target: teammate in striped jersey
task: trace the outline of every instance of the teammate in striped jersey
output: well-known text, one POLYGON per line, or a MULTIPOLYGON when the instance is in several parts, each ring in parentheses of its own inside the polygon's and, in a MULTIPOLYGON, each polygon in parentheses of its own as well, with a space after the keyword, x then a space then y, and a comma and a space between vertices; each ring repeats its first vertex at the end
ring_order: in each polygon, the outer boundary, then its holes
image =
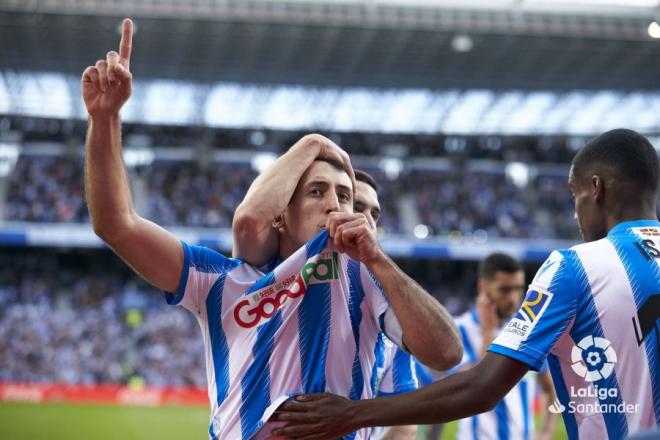
MULTIPOLYGON (((254 181, 242 205, 258 215, 243 215, 237 210, 233 233, 250 237, 255 247, 278 240, 276 258, 265 258, 256 266, 202 247, 181 243, 174 235, 138 215, 133 209, 127 175, 122 162, 119 110, 132 94, 132 79, 129 69, 132 40, 132 21, 124 20, 120 48, 84 71, 81 90, 89 115, 89 129, 86 146, 86 193, 94 231, 143 278, 166 292, 167 302, 185 307, 196 316, 204 337, 211 415, 209 436, 214 439, 261 439, 270 437, 273 424, 270 418, 279 405, 293 395, 308 392, 332 391, 355 399, 374 397, 377 379, 373 367, 385 353, 378 341, 383 332, 430 365, 453 365, 459 361, 461 350, 459 335, 448 313, 390 260, 378 246, 374 233, 362 214, 353 214, 353 172, 346 154, 329 140, 317 135, 306 136, 254 181)), ((364 428, 346 438, 367 439, 370 430, 364 428)))
MULTIPOLYGON (((415 369, 416 361, 414 357, 396 345, 383 334, 382 336, 385 349, 385 354, 379 380, 377 396, 382 396, 398 394, 415 390, 419 387, 415 369)), ((369 174, 362 170, 355 169, 356 185, 354 200, 354 212, 364 214, 370 226, 375 232, 382 213, 378 196, 378 186, 374 178, 369 174)), ((417 433, 417 427, 413 425, 374 429, 372 438, 382 440, 415 440, 417 433)))
POLYGON ((647 139, 632 130, 616 129, 590 140, 575 156, 569 175, 569 183, 580 231, 586 243, 567 249, 553 252, 538 271, 519 310, 496 339, 477 366, 414 392, 396 396, 355 402, 327 394, 297 397, 295 403, 283 405, 279 418, 289 424, 275 432, 293 439, 330 439, 364 426, 446 422, 491 410, 530 369, 539 370, 547 357, 558 398, 551 410, 563 415, 569 439, 622 439, 634 433, 658 430, 660 423, 660 332, 658 328, 660 288, 660 230, 656 202, 660 173, 656 151, 647 139))
MULTIPOLYGON (((460 364, 448 373, 451 374, 471 368, 486 354, 488 347, 507 322, 519 308, 525 291, 523 267, 514 259, 506 254, 496 253, 490 255, 479 264, 477 284, 478 294, 475 307, 456 318, 464 346, 464 356, 460 364)), ((477 439, 482 440, 512 439, 530 440, 533 435, 535 440, 551 439, 556 426, 556 415, 548 410, 548 406, 553 403, 556 397, 546 363, 537 376, 531 373, 526 374, 496 406, 494 410, 459 420, 457 439, 477 439), (543 411, 543 424, 540 431, 534 435, 533 403, 537 380, 543 393, 544 398, 543 411)))

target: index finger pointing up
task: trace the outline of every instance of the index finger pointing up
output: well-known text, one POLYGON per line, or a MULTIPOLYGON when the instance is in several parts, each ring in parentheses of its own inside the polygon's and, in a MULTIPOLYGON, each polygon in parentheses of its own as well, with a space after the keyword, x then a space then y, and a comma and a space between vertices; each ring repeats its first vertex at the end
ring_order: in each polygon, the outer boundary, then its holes
POLYGON ((133 27, 133 23, 131 19, 126 18, 123 22, 122 32, 119 49, 119 54, 120 62, 124 67, 129 68, 132 45, 133 27))

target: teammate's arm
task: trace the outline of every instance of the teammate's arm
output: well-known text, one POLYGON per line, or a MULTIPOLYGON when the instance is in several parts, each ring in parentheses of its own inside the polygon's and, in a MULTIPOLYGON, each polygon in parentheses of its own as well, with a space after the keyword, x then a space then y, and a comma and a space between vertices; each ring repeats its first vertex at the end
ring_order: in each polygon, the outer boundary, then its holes
POLYGON ((242 259, 255 266, 261 266, 270 260, 278 251, 278 234, 272 223, 287 207, 301 177, 314 160, 320 157, 331 159, 343 164, 354 183, 355 181, 349 157, 342 149, 329 139, 316 133, 305 136, 292 146, 287 153, 278 158, 270 168, 257 177, 251 185, 244 199, 235 211, 232 227, 234 244, 233 249, 233 257, 242 259))
POLYGON ((543 396, 543 402, 541 406, 543 413, 543 418, 541 427, 539 431, 535 436, 535 440, 549 440, 553 438, 557 420, 557 415, 548 410, 550 406, 557 398, 553 383, 549 372, 547 370, 538 374, 537 380, 543 396))
POLYGON ((132 76, 130 72, 130 60, 133 25, 127 18, 123 24, 119 53, 112 51, 108 53, 105 60, 100 60, 85 70, 82 77, 82 95, 89 114, 89 126, 86 144, 85 167, 85 189, 90 216, 95 233, 138 273, 152 284, 167 291, 176 291, 183 264, 183 251, 179 240, 164 229, 136 214, 132 204, 127 173, 122 160, 120 109, 132 93, 132 76))
POLYGON ((379 281, 401 326, 403 346, 422 363, 437 370, 446 370, 457 364, 462 359, 462 346, 458 329, 453 319, 443 306, 411 278, 402 271, 381 249, 371 228, 363 214, 348 214, 332 213, 328 216, 327 227, 338 251, 342 252, 363 263, 379 281))
POLYGON ((315 394, 297 397, 294 402, 287 402, 277 411, 276 420, 290 422, 287 426, 274 430, 273 435, 282 435, 289 439, 328 439, 338 437, 368 426, 389 426, 419 424, 436 424, 471 416, 493 409, 525 374, 529 368, 527 364, 499 354, 489 352, 474 368, 453 375, 414 392, 383 398, 353 401, 332 394, 315 394))

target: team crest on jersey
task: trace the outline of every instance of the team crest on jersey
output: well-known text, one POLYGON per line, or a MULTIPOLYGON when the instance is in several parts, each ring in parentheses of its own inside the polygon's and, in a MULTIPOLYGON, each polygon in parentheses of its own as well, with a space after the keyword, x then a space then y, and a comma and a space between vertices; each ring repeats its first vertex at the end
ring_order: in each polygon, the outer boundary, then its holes
POLYGON ((338 254, 333 251, 319 254, 308 261, 297 275, 293 275, 284 280, 261 289, 240 300, 234 307, 233 313, 236 323, 243 328, 251 328, 266 322, 289 300, 303 297, 307 291, 309 285, 328 282, 339 278, 339 267, 338 254))
POLYGON ((538 321, 547 308, 552 299, 553 295, 550 293, 537 288, 534 288, 529 290, 519 310, 516 314, 507 324, 504 330, 507 333, 513 333, 525 340, 531 332, 538 321))

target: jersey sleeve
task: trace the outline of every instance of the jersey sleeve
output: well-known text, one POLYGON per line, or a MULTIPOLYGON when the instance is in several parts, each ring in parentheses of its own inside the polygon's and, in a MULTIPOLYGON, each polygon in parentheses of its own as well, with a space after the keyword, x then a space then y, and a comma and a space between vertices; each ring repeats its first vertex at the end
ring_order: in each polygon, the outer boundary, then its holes
POLYGON ((392 354, 388 356, 386 368, 376 396, 383 396, 399 394, 416 390, 419 386, 419 382, 416 370, 416 362, 413 356, 392 344, 391 346, 392 354))
POLYGON ((205 302, 209 292, 213 285, 220 276, 238 265, 242 261, 228 258, 218 252, 208 248, 199 246, 193 246, 181 241, 184 254, 184 262, 180 277, 179 285, 176 292, 164 292, 166 302, 171 305, 179 305, 198 315, 205 302))
POLYGON ((571 327, 576 314, 578 284, 576 280, 573 260, 577 256, 571 251, 554 251, 540 268, 530 286, 526 296, 519 310, 507 324, 487 350, 521 361, 537 371, 541 369, 547 356, 561 335, 571 327))
POLYGON ((376 277, 362 264, 360 264, 360 279, 372 316, 386 336, 398 346, 403 347, 401 326, 393 310, 390 306, 383 289, 376 277))

